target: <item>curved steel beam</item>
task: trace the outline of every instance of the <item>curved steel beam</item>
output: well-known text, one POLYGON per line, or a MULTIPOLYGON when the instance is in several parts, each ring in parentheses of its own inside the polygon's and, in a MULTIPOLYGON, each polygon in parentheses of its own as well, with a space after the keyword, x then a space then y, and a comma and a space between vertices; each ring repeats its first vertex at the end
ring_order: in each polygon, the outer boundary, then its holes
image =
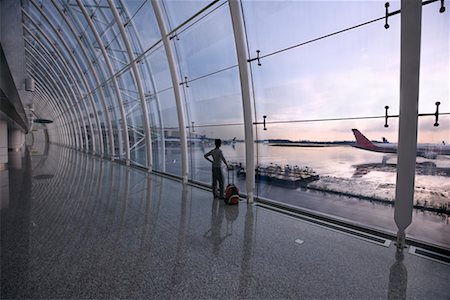
POLYGON ((128 56, 131 63, 131 67, 133 72, 135 82, 138 90, 140 101, 142 111, 144 120, 144 130, 146 137, 146 142, 147 150, 146 148, 147 160, 147 166, 149 171, 152 171, 153 158, 152 155, 152 142, 150 129, 149 122, 149 115, 147 110, 147 106, 145 100, 145 96, 141 81, 140 74, 135 62, 135 59, 132 51, 131 46, 126 33, 124 27, 117 10, 112 0, 108 0, 110 7, 120 31, 121 35, 126 47, 128 56))
MULTIPOLYGON (((144 63, 145 67, 147 70, 148 76, 150 79, 151 84, 153 88, 153 94, 155 95, 155 99, 159 121, 160 134, 161 140, 161 149, 160 153, 161 161, 161 171, 165 172, 166 168, 165 155, 166 151, 165 150, 165 141, 164 126, 164 122, 159 96, 156 89, 156 85, 150 63, 144 63)), ((133 20, 130 16, 128 9, 123 0, 118 0, 120 4, 122 11, 126 16, 128 20, 127 24, 131 24, 130 28, 132 29, 134 34, 136 38, 131 40, 137 42, 137 46, 142 54, 144 49, 142 42, 136 29, 133 20)), ((124 25, 125 28, 129 25, 124 25)))
POLYGON ((125 160, 127 165, 131 164, 130 163, 130 150, 129 139, 128 126, 125 111, 123 104, 123 101, 117 80, 116 75, 113 70, 109 57, 105 49, 105 47, 92 20, 83 4, 80 0, 76 0, 78 5, 82 12, 88 24, 91 29, 100 48, 103 56, 108 67, 109 72, 112 76, 112 81, 118 98, 118 102, 120 109, 122 119, 123 127, 123 133, 125 141, 125 153, 126 157, 125 160))
MULTIPOLYGON (((63 77, 66 83, 63 87, 64 89, 68 87, 73 97, 68 99, 73 99, 74 106, 76 106, 78 113, 78 117, 81 121, 83 128, 84 134, 84 145, 83 144, 80 145, 80 149, 84 149, 85 145, 89 144, 88 143, 87 138, 87 131, 86 126, 81 109, 80 101, 76 101, 77 97, 75 91, 73 90, 71 82, 68 79, 65 72, 61 69, 60 65, 50 53, 46 46, 31 32, 25 24, 24 27, 27 32, 28 32, 29 36, 33 38, 33 39, 41 48, 45 52, 46 56, 53 64, 50 64, 48 60, 46 64, 52 65, 56 67, 58 72, 54 73, 56 74, 60 73, 63 77)), ((62 59, 60 56, 59 58, 61 61, 62 59)), ((83 135, 80 133, 82 138, 83 135)), ((40 56, 44 57, 43 55, 40 56)))
POLYGON ((247 46, 243 22, 243 18, 239 0, 229 0, 229 6, 231 15, 236 47, 240 77, 244 123, 246 158, 246 170, 248 173, 246 177, 247 201, 249 203, 253 202, 255 182, 254 138, 252 116, 251 93, 250 81, 251 81, 249 68, 246 55, 247 51, 247 46))
MULTIPOLYGON (((35 111, 34 114, 37 115, 42 116, 44 115, 54 119, 55 114, 55 110, 50 107, 48 107, 49 105, 54 106, 54 103, 48 98, 50 98, 54 97, 48 95, 47 87, 43 88, 42 86, 41 88, 41 83, 38 78, 35 83, 36 88, 33 95, 35 107, 36 108, 34 109, 38 111, 38 115, 35 111), (42 100, 47 98, 47 101, 42 100), (39 113, 39 111, 41 112, 43 113, 39 113)), ((63 135, 61 134, 61 130, 57 129, 58 133, 58 138, 60 139, 63 135)), ((59 125, 61 123, 57 121, 56 121, 59 125)), ((37 72, 34 69, 33 72, 37 72)))
POLYGON ((176 71, 176 66, 171 44, 169 42, 169 38, 166 27, 165 21, 162 15, 160 4, 157 0, 151 0, 152 5, 155 13, 165 49, 169 66, 172 82, 177 108, 177 112, 180 137, 181 153, 182 166, 181 175, 183 181, 185 184, 188 180, 188 161, 187 138, 185 128, 186 128, 185 119, 185 109, 181 99, 180 87, 179 84, 178 75, 176 71))
MULTIPOLYGON (((47 75, 41 78, 54 81, 54 85, 58 89, 61 96, 60 99, 63 99, 64 104, 59 101, 55 100, 55 104, 60 106, 60 113, 56 114, 55 121, 61 118, 67 122, 73 122, 73 120, 76 120, 75 115, 69 108, 69 104, 66 99, 71 97, 65 88, 65 85, 58 76, 59 84, 55 81, 55 76, 50 76, 50 74, 45 74, 47 75), (66 95, 61 91, 60 86, 64 88, 66 92, 66 95), (68 114, 68 117, 64 116, 68 114)), ((38 63, 41 68, 48 73, 48 68, 51 68, 52 74, 57 74, 54 69, 51 63, 49 63, 44 55, 39 54, 39 52, 25 36, 26 48, 26 52, 34 59, 30 63, 34 62, 38 63), (30 47, 40 57, 36 57, 32 51, 27 47, 30 47), (42 61, 46 63, 45 67, 42 61)), ((77 146, 78 132, 77 133, 78 128, 71 128, 74 130, 72 134, 69 134, 72 131, 68 130, 69 135, 71 142, 68 144, 77 146)), ((27 30, 29 29, 23 28, 27 30)))
MULTIPOLYGON (((35 3, 35 0, 30 0, 30 1, 44 18, 45 19, 55 35, 59 38, 62 44, 71 58, 72 65, 75 65, 77 71, 85 87, 86 94, 92 108, 92 109, 97 127, 97 131, 99 144, 100 148, 100 155, 103 156, 104 154, 104 150, 102 130, 98 116, 97 108, 94 100, 89 90, 89 85, 87 81, 86 77, 81 68, 78 61, 75 57, 73 53, 65 40, 61 35, 61 33, 55 27, 52 22, 47 15, 43 12, 42 8, 35 3)), ((94 133, 92 130, 93 146, 93 152, 96 153, 96 146, 94 138, 94 133)))
MULTIPOLYGON (((55 80, 53 76, 50 76, 51 73, 49 73, 47 68, 45 68, 41 62, 35 58, 33 54, 29 54, 34 58, 34 62, 38 62, 39 66, 35 65, 32 61, 27 63, 31 65, 30 71, 34 73, 35 80, 45 87, 48 100, 52 104, 57 107, 60 107, 61 112, 64 108, 62 104, 58 99, 63 99, 69 96, 66 90, 66 97, 59 87, 59 85, 63 86, 64 85, 60 79, 59 84, 55 80), (52 79, 53 83, 47 82, 52 79), (57 89, 54 88, 56 85, 57 89)), ((65 112, 59 115, 55 113, 54 122, 60 122, 57 120, 62 120, 62 123, 70 124, 71 121, 67 118, 66 119, 65 112)), ((72 134, 72 138, 76 138, 77 134, 72 134)), ((69 117, 75 118, 74 117, 69 111, 69 117)), ((30 52, 27 48, 25 52, 30 52)), ((74 130, 76 128, 71 128, 74 130)), ((70 132, 70 130, 67 131, 70 132)))
MULTIPOLYGON (((62 103, 55 98, 55 102, 61 105, 61 113, 57 115, 56 119, 60 118, 60 117, 65 119, 65 115, 67 114, 71 120, 67 119, 66 118, 66 122, 70 122, 73 123, 75 119, 78 122, 76 118, 76 114, 70 108, 69 104, 66 99, 69 98, 70 100, 70 95, 65 87, 65 85, 61 78, 57 76, 59 83, 55 81, 55 76, 50 76, 50 74, 57 74, 53 67, 51 63, 48 62, 46 57, 42 55, 39 57, 35 57, 33 53, 26 48, 26 51, 29 51, 29 55, 33 57, 35 62, 39 64, 44 71, 48 72, 50 68, 51 73, 43 74, 47 76, 42 76, 43 79, 53 80, 53 85, 58 91, 60 95, 60 99, 64 102, 62 103), (44 65, 42 62, 46 62, 46 68, 44 65), (60 87, 64 88, 64 92, 62 91, 60 87), (66 110, 62 107, 64 103, 66 110)), ((74 132, 74 138, 77 138, 79 134, 78 130, 79 128, 73 128, 74 132)), ((30 43, 26 37, 25 40, 29 46, 33 48, 36 53, 39 54, 37 50, 30 43)), ((78 146, 76 141, 75 146, 78 146)), ((79 127, 79 122, 77 126, 79 127)))
MULTIPOLYGON (((51 63, 47 61, 46 56, 40 54, 38 50, 32 45, 28 38, 24 38, 26 43, 39 57, 35 57, 33 53, 26 47, 26 51, 30 53, 34 60, 39 63, 43 70, 47 71, 48 67, 52 69, 52 75, 48 74, 42 77, 45 80, 50 80, 50 79, 54 80, 54 74, 58 74, 54 69, 51 63), (41 61, 43 61, 46 63, 47 67, 44 66, 41 61)), ((70 106, 66 99, 68 98, 71 99, 70 95, 65 88, 66 84, 58 77, 60 83, 55 85, 60 90, 59 86, 63 87, 66 92, 66 96, 65 97, 61 91, 60 93, 65 105, 65 108, 61 108, 61 113, 56 115, 56 119, 63 117, 63 115, 70 111, 71 106, 70 106)), ((78 132, 79 128, 73 128, 77 131, 74 133, 74 137, 78 143, 78 138, 81 138, 81 134, 78 132)), ((70 115, 70 117, 78 121, 75 117, 75 113, 70 115)), ((24 28, 25 30, 29 30, 25 27, 24 28)), ((74 144, 77 146, 77 143, 74 144)))
MULTIPOLYGON (((90 130, 93 134, 93 129, 92 125, 91 120, 88 113, 89 111, 82 95, 80 85, 79 87, 78 81, 73 73, 71 68, 67 64, 67 63, 58 48, 53 46, 52 48, 53 52, 57 55, 62 65, 67 72, 62 72, 62 74, 67 74, 71 79, 71 81, 68 80, 66 75, 63 75, 66 77, 66 81, 74 84, 78 92, 79 96, 79 101, 76 103, 81 106, 81 104, 84 106, 85 116, 88 121, 90 130)), ((30 21, 41 34, 49 45, 53 44, 49 37, 47 35, 42 29, 41 27, 37 25, 35 21, 30 17, 28 13, 23 10, 23 14, 27 16, 30 21)), ((89 143, 87 131, 83 117, 82 122, 84 126, 85 136, 85 149, 88 154, 89 152, 89 143)), ((34 39, 35 41, 40 42, 38 38, 34 34, 30 32, 30 34, 34 39)), ((69 88, 73 91, 70 83, 69 88)), ((80 107, 80 116, 82 116, 81 109, 80 107)), ((42 47, 46 49, 45 45, 40 47, 42 47)), ((54 60, 51 55, 49 57, 54 60)), ((47 48, 48 54, 50 52, 47 48)), ((95 144, 93 141, 92 143, 94 146, 95 144)), ((57 67, 59 64, 56 64, 57 67)))
POLYGON ((92 63, 86 48, 80 38, 72 23, 67 16, 61 9, 59 5, 57 5, 55 0, 51 0, 53 5, 57 10, 61 16, 64 20, 67 26, 70 30, 74 38, 77 42, 83 53, 85 60, 88 64, 90 69, 91 69, 96 83, 96 87, 99 87, 100 98, 103 106, 103 110, 105 115, 108 128, 109 134, 110 157, 113 158, 115 156, 114 137, 112 125, 111 118, 106 102, 104 93, 96 70, 92 63))

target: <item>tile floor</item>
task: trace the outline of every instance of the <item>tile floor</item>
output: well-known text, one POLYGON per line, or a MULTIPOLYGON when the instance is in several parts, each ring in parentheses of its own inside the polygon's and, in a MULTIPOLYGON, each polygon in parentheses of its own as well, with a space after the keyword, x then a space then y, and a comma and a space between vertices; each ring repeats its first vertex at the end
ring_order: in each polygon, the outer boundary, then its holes
POLYGON ((67 149, 52 146, 48 156, 25 157, 21 166, 9 169, 8 175, 0 177, 10 182, 8 189, 2 188, 1 223, 1 298, 78 299, 159 299, 164 298, 187 299, 423 299, 450 299, 450 266, 405 252, 401 255, 397 254, 394 244, 387 247, 373 243, 258 206, 242 202, 237 206, 227 206, 221 201, 212 199, 210 192, 122 165, 67 149))

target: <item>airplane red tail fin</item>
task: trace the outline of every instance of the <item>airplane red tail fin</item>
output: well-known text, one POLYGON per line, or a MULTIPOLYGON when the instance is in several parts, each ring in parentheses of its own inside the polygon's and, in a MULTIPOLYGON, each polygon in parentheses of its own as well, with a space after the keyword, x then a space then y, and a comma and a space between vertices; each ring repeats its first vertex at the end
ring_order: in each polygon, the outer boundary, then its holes
POLYGON ((357 129, 352 129, 354 135, 356 139, 356 144, 361 147, 363 148, 367 148, 372 149, 377 147, 369 140, 357 129))

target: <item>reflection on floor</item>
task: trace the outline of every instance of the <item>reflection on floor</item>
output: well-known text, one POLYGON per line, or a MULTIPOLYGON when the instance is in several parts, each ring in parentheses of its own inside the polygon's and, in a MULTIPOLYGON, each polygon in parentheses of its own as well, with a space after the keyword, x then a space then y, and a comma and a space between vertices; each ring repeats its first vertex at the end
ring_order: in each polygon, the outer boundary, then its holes
POLYGON ((242 202, 239 206, 226 206, 220 201, 211 199, 211 193, 176 181, 148 174, 138 170, 70 150, 52 146, 48 156, 34 156, 32 162, 26 157, 20 169, 9 168, 9 200, 2 198, 1 215, 1 298, 210 298, 292 298, 301 299, 310 298, 345 299, 404 298, 449 299, 450 266, 411 254, 396 255, 395 246, 386 247, 272 211, 242 202))

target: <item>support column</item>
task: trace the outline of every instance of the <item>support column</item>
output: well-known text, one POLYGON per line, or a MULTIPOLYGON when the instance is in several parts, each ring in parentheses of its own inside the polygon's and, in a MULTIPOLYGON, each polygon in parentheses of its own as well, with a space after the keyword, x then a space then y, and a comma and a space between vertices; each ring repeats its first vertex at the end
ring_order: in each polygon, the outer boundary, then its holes
POLYGON ((419 85, 420 55, 421 27, 421 21, 422 5, 421 1, 401 0, 401 54, 400 77, 400 97, 399 120, 398 155, 396 187, 395 206, 394 218, 398 228, 397 239, 397 249, 401 251, 405 245, 405 229, 411 224, 414 195, 415 175, 417 140, 418 107, 419 85))
POLYGON ((4 120, 0 120, 0 171, 7 170, 8 168, 8 137, 7 122, 4 120))
POLYGON ((254 196, 255 178, 254 169, 255 165, 254 156, 254 140, 252 116, 252 112, 250 86, 250 73, 246 55, 247 51, 245 34, 243 24, 243 18, 239 0, 230 0, 229 4, 235 40, 238 62, 240 77, 242 99, 244 123, 246 158, 246 170, 247 174, 246 178, 247 198, 247 203, 252 203, 254 196))
POLYGON ((15 152, 19 152, 22 148, 24 146, 25 140, 25 133, 19 129, 10 129, 8 132, 8 149, 9 149, 15 152))
POLYGON ((152 4, 155 15, 157 19, 158 24, 161 34, 168 61, 175 97, 177 109, 177 113, 179 126, 180 140, 181 152, 182 166, 181 175, 184 183, 188 182, 188 160, 187 139, 186 132, 185 115, 184 106, 182 102, 178 77, 176 70, 175 61, 171 45, 170 45, 166 27, 165 21, 162 15, 160 4, 158 0, 152 0, 152 4))

